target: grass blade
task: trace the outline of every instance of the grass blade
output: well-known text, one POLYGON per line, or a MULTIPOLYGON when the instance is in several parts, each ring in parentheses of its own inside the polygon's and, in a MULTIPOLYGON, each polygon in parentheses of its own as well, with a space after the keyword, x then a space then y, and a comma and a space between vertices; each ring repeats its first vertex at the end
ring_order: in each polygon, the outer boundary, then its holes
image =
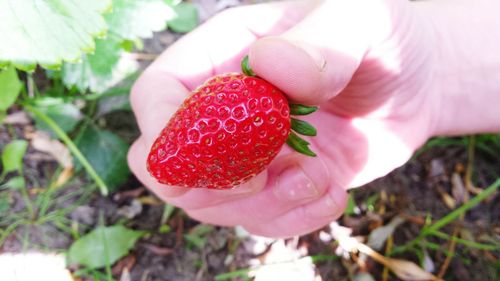
POLYGON ((39 110, 29 105, 25 105, 25 109, 31 112, 47 124, 66 145, 71 152, 76 157, 87 172, 94 180, 99 188, 102 195, 105 196, 108 194, 108 188, 104 182, 96 172, 85 157, 74 143, 64 131, 48 116, 39 110))

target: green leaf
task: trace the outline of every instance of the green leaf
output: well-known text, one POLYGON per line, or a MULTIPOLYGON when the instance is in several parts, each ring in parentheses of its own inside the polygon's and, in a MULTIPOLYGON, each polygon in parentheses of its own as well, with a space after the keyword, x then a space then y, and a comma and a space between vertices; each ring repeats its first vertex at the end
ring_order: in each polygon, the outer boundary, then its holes
POLYGON ((171 228, 169 225, 162 225, 159 229, 159 233, 164 234, 171 232, 172 229, 171 228))
POLYGON ((251 270, 250 268, 245 268, 247 269, 242 269, 229 272, 216 275, 214 279, 216 281, 233 280, 237 278, 243 278, 248 277, 251 270))
POLYGON ((48 68, 56 68, 61 65, 62 61, 74 61, 80 58, 82 52, 88 52, 93 51, 95 47, 93 37, 105 35, 106 29, 106 24, 101 14, 110 8, 112 0, 88 0, 84 1, 72 0, 47 0, 43 1, 37 0, 0 0, 0 42, 0 64, 12 63, 19 68, 32 71, 37 63, 48 68))
POLYGON ((144 0, 140 1, 132 0, 113 0, 113 11, 104 16, 109 27, 108 37, 104 39, 96 40, 96 45, 95 52, 90 55, 83 55, 80 60, 80 63, 65 63, 62 70, 62 79, 65 85, 69 87, 75 87, 81 92, 88 90, 97 93, 102 93, 118 83, 138 69, 138 65, 136 61, 122 56, 126 49, 131 49, 130 43, 135 41, 138 45, 141 38, 148 38, 153 36, 153 32, 160 31, 166 28, 166 21, 174 16, 173 10, 165 3, 161 0, 144 0))
POLYGON ((311 151, 309 147, 308 148, 309 143, 301 138, 296 134, 292 132, 290 132, 289 136, 286 141, 287 144, 293 149, 298 152, 308 156, 314 157, 317 155, 312 151, 311 151))
POLYGON ((290 104, 290 114, 293 115, 307 115, 317 111, 318 107, 314 106, 307 106, 299 104, 290 104))
POLYGON ((107 265, 111 265, 124 256, 133 248, 137 240, 145 234, 143 231, 135 231, 128 229, 121 225, 116 225, 109 227, 99 227, 86 235, 82 237, 72 244, 68 252, 68 264, 78 264, 83 265, 90 269, 101 268, 107 265))
POLYGON ((186 33, 192 30, 197 27, 198 23, 198 12, 195 6, 191 3, 182 2, 178 4, 173 6, 172 6, 174 10, 175 14, 174 18, 168 21, 168 26, 172 31, 180 33, 186 33))
POLYGON ((353 197, 353 193, 351 192, 348 197, 347 206, 344 212, 345 215, 350 216, 354 215, 355 213, 356 204, 353 197))
POLYGON ((130 100, 128 95, 121 95, 117 96, 109 96, 101 98, 99 101, 97 109, 97 116, 102 116, 112 112, 124 110, 125 111, 131 111, 131 107, 130 100))
POLYGON ((298 133, 303 135, 310 136, 316 136, 317 134, 317 130, 309 123, 305 121, 293 118, 291 118, 291 128, 298 133))
MULTIPOLYGON (((83 117, 83 115, 80 111, 74 104, 70 103, 65 103, 63 99, 57 98, 44 97, 36 100, 34 106, 43 113, 50 117, 64 132, 71 132, 83 117)), ((48 131, 54 136, 56 135, 49 126, 42 120, 35 116, 34 120, 36 125, 38 129, 48 131)))
POLYGON ((105 40, 97 40, 94 54, 88 55, 83 55, 80 63, 65 63, 62 68, 62 79, 65 85, 69 87, 76 87, 80 92, 84 92, 89 89, 93 92, 101 93, 107 90, 134 72, 135 72, 138 66, 135 61, 121 57, 123 51, 119 41, 109 38, 105 40))
MULTIPOLYGON (((22 88, 22 84, 17 75, 16 70, 12 67, 0 72, 0 111, 4 111, 8 109, 16 100, 22 88)), ((2 42, 0 46, 4 43, 2 42)))
POLYGON ((3 170, 2 174, 6 174, 10 172, 17 171, 21 172, 23 164, 22 161, 25 154, 28 146, 28 142, 24 140, 14 140, 5 146, 2 153, 2 158, 3 170))
POLYGON ((11 194, 7 192, 5 192, 0 194, 0 213, 4 214, 10 210, 12 201, 13 201, 11 194))
POLYGON ((200 249, 203 249, 205 245, 206 241, 206 238, 191 234, 184 234, 184 237, 188 243, 189 243, 200 249))
POLYGON ((203 236, 215 230, 214 226, 205 224, 200 224, 191 229, 189 233, 193 235, 199 236, 203 236))
POLYGON ((131 109, 129 94, 133 85, 137 79, 140 73, 136 72, 129 76, 117 86, 110 89, 103 93, 96 96, 95 98, 99 100, 97 108, 97 116, 102 116, 112 112, 121 110, 130 111, 131 109))
POLYGON ((126 157, 129 146, 121 138, 109 131, 104 130, 100 130, 93 126, 89 126, 82 134, 76 143, 81 152, 102 179, 111 190, 115 189, 126 181, 130 172, 127 164, 126 157))
POLYGON ((0 186, 0 188, 5 188, 17 190, 21 189, 25 187, 25 182, 24 177, 20 176, 18 176, 10 179, 5 183, 0 186))
POLYGON ((167 20, 173 18, 175 14, 173 10, 162 0, 144 0, 140 1, 134 0, 113 0, 113 11, 105 16, 107 22, 111 33, 123 39, 132 40, 136 40, 140 38, 151 38, 154 32, 163 31, 167 26, 167 20))

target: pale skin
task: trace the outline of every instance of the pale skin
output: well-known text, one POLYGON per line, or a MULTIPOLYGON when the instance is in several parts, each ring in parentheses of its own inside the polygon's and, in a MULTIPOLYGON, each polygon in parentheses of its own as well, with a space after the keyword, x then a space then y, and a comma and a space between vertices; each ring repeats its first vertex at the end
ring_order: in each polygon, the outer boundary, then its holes
POLYGON ((165 201, 184 209, 191 217, 206 223, 228 226, 241 225, 251 233, 271 237, 287 237, 309 233, 337 219, 345 209, 348 189, 361 186, 387 174, 407 161, 416 149, 432 136, 500 132, 500 0, 442 0, 410 2, 403 0, 312 1, 307 0, 257 5, 228 10, 216 16, 167 49, 142 75, 133 87, 131 101, 142 135, 131 147, 128 158, 131 169, 144 185, 165 201), (169 118, 191 91, 214 74, 240 71, 240 61, 247 53, 255 73, 283 90, 293 102, 320 106, 320 110, 305 119, 317 127, 319 134, 312 142, 312 149, 319 154, 316 158, 301 155, 285 147, 267 169, 247 183, 229 190, 186 189, 158 184, 147 172, 145 162, 151 145, 169 118))

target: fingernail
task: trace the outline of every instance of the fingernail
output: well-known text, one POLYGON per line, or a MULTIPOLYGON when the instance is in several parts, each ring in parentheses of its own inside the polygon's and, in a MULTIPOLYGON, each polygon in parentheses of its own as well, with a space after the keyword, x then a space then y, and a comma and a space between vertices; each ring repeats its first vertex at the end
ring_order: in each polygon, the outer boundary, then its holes
POLYGON ((332 190, 325 194, 322 198, 306 207, 305 212, 308 217, 315 218, 320 218, 331 217, 332 219, 336 218, 342 214, 346 206, 347 198, 347 194, 345 190, 339 187, 332 190))
POLYGON ((298 41, 290 41, 292 44, 300 48, 312 58, 316 65, 319 70, 322 71, 325 69, 326 65, 326 60, 322 53, 320 52, 318 48, 312 46, 306 43, 298 41))
POLYGON ((299 166, 291 166, 283 171, 278 177, 276 186, 274 190, 275 195, 279 198, 288 201, 299 201, 316 198, 320 196, 320 192, 315 184, 304 172, 299 166))

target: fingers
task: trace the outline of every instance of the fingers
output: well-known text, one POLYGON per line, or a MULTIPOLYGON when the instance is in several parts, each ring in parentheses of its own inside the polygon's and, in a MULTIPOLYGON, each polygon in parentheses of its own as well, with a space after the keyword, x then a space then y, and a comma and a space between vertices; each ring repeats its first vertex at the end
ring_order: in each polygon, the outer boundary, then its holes
POLYGON ((312 7, 310 1, 288 1, 247 6, 227 10, 217 15, 192 32, 186 35, 164 52, 151 67, 155 70, 170 74, 179 80, 189 89, 194 89, 209 77, 216 73, 240 71, 240 61, 246 54, 249 45, 259 37, 282 33, 302 19, 312 7))
POLYGON ((137 122, 144 139, 145 145, 151 145, 158 136, 159 133, 186 97, 188 95, 188 91, 178 80, 167 74, 149 69, 147 69, 135 83, 132 89, 130 97, 132 108, 136 117, 137 122))
POLYGON ((252 195, 260 191, 265 186, 267 179, 267 173, 263 172, 248 182, 231 190, 190 189, 186 188, 168 186, 158 183, 154 178, 150 176, 146 168, 146 159, 150 146, 146 143, 144 138, 139 138, 130 148, 128 156, 128 163, 130 168, 139 180, 161 199, 169 203, 177 206, 183 208, 189 207, 212 206, 239 198, 252 195))
POLYGON ((271 220, 259 223, 259 224, 242 225, 245 229, 254 234, 268 237, 281 238, 288 238, 293 236, 306 234, 325 226, 342 215, 347 205, 348 194, 344 189, 332 187, 326 195, 314 202, 301 206, 271 220))
POLYGON ((194 218, 209 223, 228 226, 241 225, 251 233, 268 237, 283 238, 305 234, 320 228, 340 217, 346 207, 348 195, 344 189, 338 186, 330 186, 328 193, 315 200, 300 205, 296 205, 278 215, 272 216, 269 211, 273 209, 275 205, 280 205, 280 200, 276 201, 269 205, 262 206, 262 202, 256 201, 251 205, 242 203, 241 200, 234 203, 241 205, 236 208, 233 206, 226 209, 222 206, 215 208, 211 208, 196 210, 187 210, 187 213, 194 218), (219 211, 219 215, 214 214, 219 211), (220 214, 224 214, 223 219, 220 214))
POLYGON ((208 205, 202 202, 197 206, 192 203, 195 199, 196 193, 190 193, 175 199, 179 201, 189 214, 195 218, 209 223, 229 225, 251 225, 266 222, 284 214, 302 205, 317 200, 325 195, 332 184, 330 178, 329 170, 321 158, 313 158, 293 153, 279 158, 273 163, 268 172, 268 179, 266 185, 263 190, 253 195, 242 198, 238 200, 229 200, 222 204, 214 205, 208 205))
POLYGON ((216 73, 223 72, 236 71, 240 70, 240 61, 249 45, 260 36, 280 33, 288 29, 303 17, 313 7, 309 1, 291 1, 248 6, 229 10, 218 15, 192 32, 182 38, 163 53, 141 76, 135 84, 131 93, 131 103, 137 118, 139 127, 145 136, 147 141, 151 143, 171 116, 193 88, 201 84, 209 77, 216 73))
POLYGON ((369 46, 366 25, 366 21, 363 17, 367 6, 356 1, 322 1, 302 21, 286 32, 277 37, 263 38, 252 45, 249 52, 250 64, 255 73, 281 88, 294 101, 307 104, 319 104, 330 99, 340 92, 348 83, 359 66, 369 46))

